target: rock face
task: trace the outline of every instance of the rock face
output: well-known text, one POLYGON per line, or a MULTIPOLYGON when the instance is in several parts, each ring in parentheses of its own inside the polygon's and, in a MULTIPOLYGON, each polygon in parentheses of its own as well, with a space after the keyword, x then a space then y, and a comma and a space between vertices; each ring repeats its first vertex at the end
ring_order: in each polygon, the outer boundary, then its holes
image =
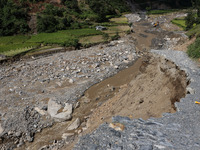
POLYGON ((58 121, 66 121, 70 119, 71 119, 72 109, 72 104, 70 104, 66 103, 64 108, 63 109, 62 105, 57 103, 54 99, 50 99, 48 103, 48 112, 51 117, 58 121))

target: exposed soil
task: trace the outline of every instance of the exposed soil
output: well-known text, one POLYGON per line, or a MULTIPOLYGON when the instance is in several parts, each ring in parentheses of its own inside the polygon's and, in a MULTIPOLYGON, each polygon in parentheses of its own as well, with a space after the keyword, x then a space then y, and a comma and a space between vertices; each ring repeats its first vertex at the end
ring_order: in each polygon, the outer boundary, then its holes
MULTIPOLYGON (((184 72, 177 69, 175 64, 169 61, 162 58, 157 57, 148 57, 139 68, 140 73, 137 77, 132 79, 128 84, 121 84, 119 92, 115 94, 112 98, 107 101, 95 110, 93 112, 88 121, 89 131, 93 131, 97 127, 104 122, 111 122, 112 116, 124 116, 132 118, 140 118, 147 119, 151 117, 161 117, 163 112, 174 113, 175 111, 174 103, 180 99, 180 97, 184 97, 186 93, 185 94, 186 82, 186 76, 184 72)), ((96 88, 96 90, 92 89, 92 92, 90 91, 87 92, 88 98, 93 97, 94 99, 94 92, 96 97, 103 96, 100 94, 99 96, 98 92, 102 89, 96 88)), ((113 86, 117 80, 112 83, 111 81, 110 85, 113 86)), ((95 87, 100 87, 102 83, 101 83, 95 87)), ((105 86, 103 89, 106 90, 105 86)))

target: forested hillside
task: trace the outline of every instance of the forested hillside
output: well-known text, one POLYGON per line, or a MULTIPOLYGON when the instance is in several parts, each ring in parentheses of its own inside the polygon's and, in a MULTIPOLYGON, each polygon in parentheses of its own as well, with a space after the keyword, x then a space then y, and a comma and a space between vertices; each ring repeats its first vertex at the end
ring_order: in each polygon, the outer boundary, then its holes
POLYGON ((52 32, 65 29, 72 28, 83 28, 89 25, 93 22, 102 22, 106 21, 109 17, 108 15, 120 15, 121 13, 129 10, 129 7, 127 6, 125 1, 117 0, 78 0, 21 0, 0 0, 0 36, 19 34, 27 33, 30 29, 28 25, 29 20, 31 15, 37 15, 37 32, 52 32))
POLYGON ((107 20, 111 15, 119 15, 123 12, 131 11, 128 4, 136 5, 137 8, 145 10, 147 7, 151 9, 155 9, 164 5, 163 9, 164 7, 168 8, 191 7, 191 0, 157 0, 153 1, 147 0, 0 0, 0 36, 12 35, 19 34, 30 33, 30 26, 28 26, 28 22, 31 20, 31 16, 36 15, 36 19, 34 23, 36 27, 38 32, 54 32, 58 30, 71 29, 84 28, 89 26, 94 22, 103 22, 107 20))

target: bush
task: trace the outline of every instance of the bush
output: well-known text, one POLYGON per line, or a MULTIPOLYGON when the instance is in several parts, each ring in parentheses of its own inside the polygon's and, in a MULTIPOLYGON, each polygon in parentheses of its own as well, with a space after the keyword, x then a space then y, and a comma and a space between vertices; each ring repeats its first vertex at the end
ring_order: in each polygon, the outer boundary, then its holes
POLYGON ((103 33, 102 35, 104 40, 107 41, 109 39, 109 35, 107 33, 103 33))
POLYGON ((44 15, 46 16, 38 16, 37 19, 37 29, 39 33, 43 32, 47 32, 48 33, 57 31, 57 27, 59 23, 58 19, 57 21, 56 18, 54 16, 48 15, 44 15))
POLYGON ((186 26, 186 30, 188 30, 192 28, 194 23, 195 23, 195 15, 193 11, 191 11, 193 10, 189 11, 185 19, 186 21, 185 22, 186 26))
POLYGON ((190 57, 195 58, 200 58, 200 38, 197 38, 195 42, 188 47, 188 49, 187 53, 190 57))
POLYGON ((118 33, 118 32, 113 36, 112 35, 111 40, 118 40, 120 37, 118 33))
POLYGON ((78 48, 80 44, 79 45, 79 40, 77 39, 69 39, 63 43, 62 46, 67 47, 73 47, 78 48))

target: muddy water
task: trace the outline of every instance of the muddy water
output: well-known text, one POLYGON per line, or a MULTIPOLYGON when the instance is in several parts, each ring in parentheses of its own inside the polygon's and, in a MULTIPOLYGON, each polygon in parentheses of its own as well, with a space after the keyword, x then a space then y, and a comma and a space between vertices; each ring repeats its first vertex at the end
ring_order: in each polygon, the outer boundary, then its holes
POLYGON ((92 112, 94 110, 101 105, 106 101, 111 98, 119 91, 121 86, 127 84, 136 77, 139 73, 141 68, 145 66, 145 63, 143 58, 139 58, 133 65, 121 71, 117 74, 93 86, 87 90, 82 98, 78 100, 79 104, 79 107, 74 110, 73 115, 73 119, 70 121, 55 124, 50 128, 43 129, 43 131, 35 135, 34 142, 30 143, 26 143, 24 146, 19 148, 20 149, 37 150, 43 146, 51 144, 56 140, 61 140, 63 133, 69 133, 71 132, 76 134, 74 135, 77 135, 77 131, 81 132, 84 130, 81 128, 85 127, 86 122, 88 117, 92 112), (67 131, 67 127, 77 118, 80 118, 82 125, 76 130, 71 131, 67 131))

